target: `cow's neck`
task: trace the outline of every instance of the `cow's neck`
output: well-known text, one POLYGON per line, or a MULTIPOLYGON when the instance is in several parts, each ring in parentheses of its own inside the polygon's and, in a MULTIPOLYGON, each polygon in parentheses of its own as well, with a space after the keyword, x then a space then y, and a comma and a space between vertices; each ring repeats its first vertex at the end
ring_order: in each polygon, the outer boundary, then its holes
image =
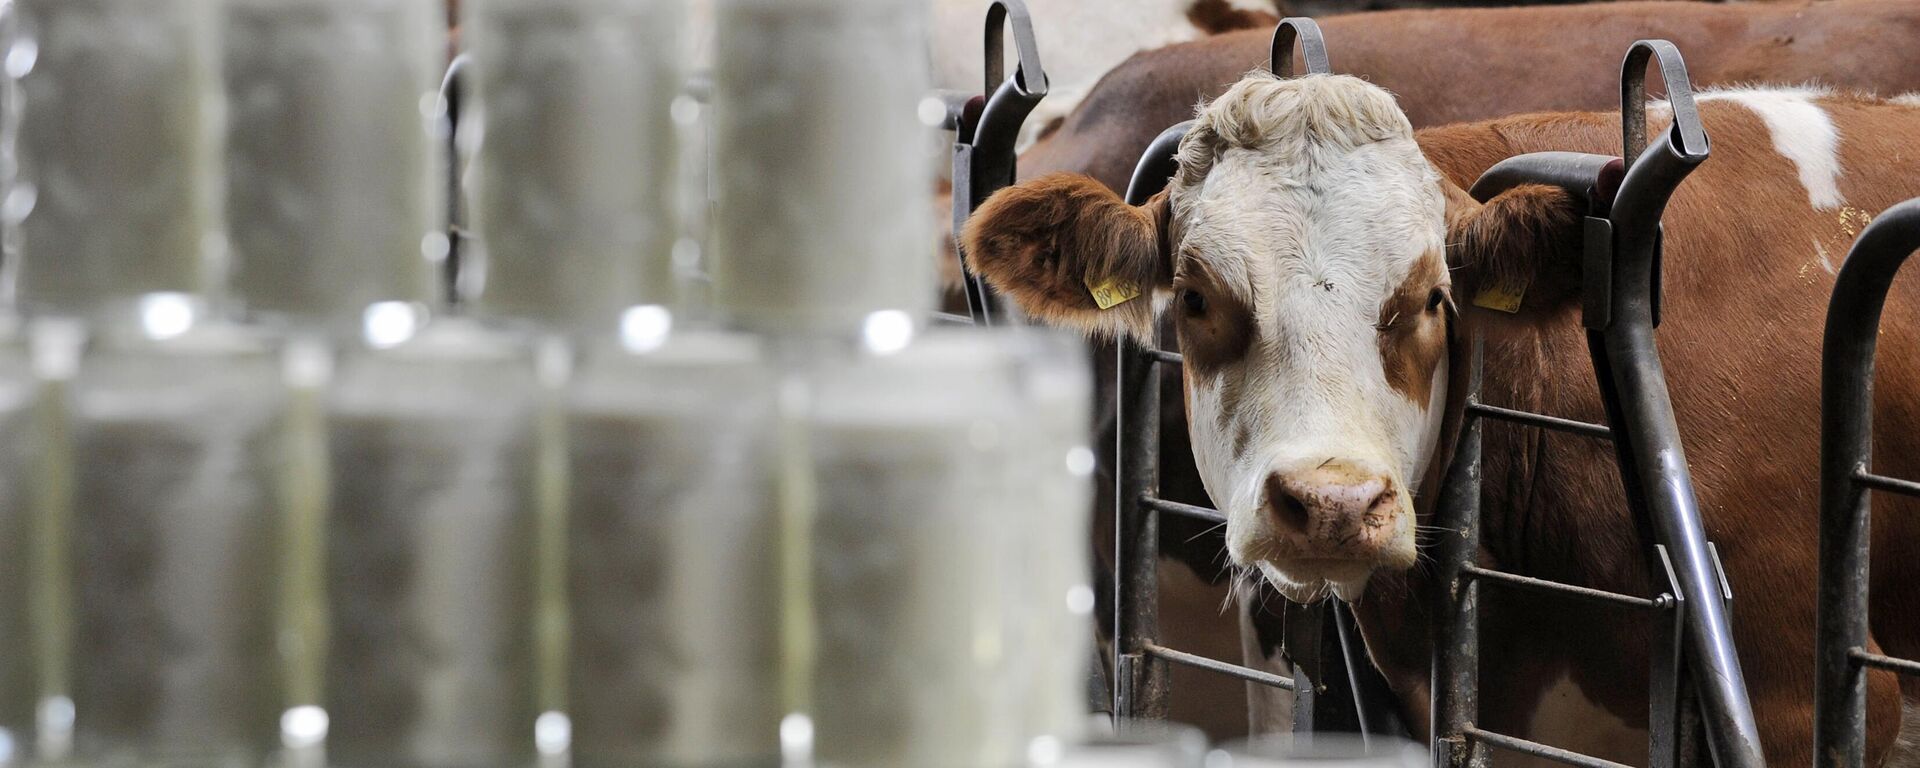
MULTIPOLYGON (((1423 740, 1429 727, 1432 613, 1438 589, 1443 587, 1432 566, 1434 538, 1422 536, 1422 566, 1403 573, 1375 573, 1364 596, 1352 609, 1371 657, 1399 698, 1408 726, 1423 740)), ((1471 363, 1469 324, 1486 337, 1490 357, 1543 355, 1546 328, 1522 318, 1496 318, 1490 323, 1474 309, 1466 317, 1455 320, 1450 349, 1445 416, 1440 423, 1439 446, 1424 478, 1416 505, 1422 526, 1435 525, 1434 508, 1456 445, 1465 409, 1471 363)), ((1516 520, 1529 514, 1525 502, 1482 506, 1482 561, 1487 566, 1527 558, 1527 552, 1505 552, 1507 547, 1520 545, 1495 535, 1499 530, 1527 529, 1516 520)), ((1500 392, 1501 403, 1537 411, 1543 402, 1556 401, 1553 377, 1535 376, 1510 379, 1489 375, 1502 369, 1489 362, 1481 392, 1500 392)), ((1497 482, 1510 487, 1525 486, 1533 469, 1522 462, 1504 472, 1487 474, 1483 479, 1483 489, 1497 482)), ((1507 497, 1511 494, 1487 493, 1488 497, 1507 497)))

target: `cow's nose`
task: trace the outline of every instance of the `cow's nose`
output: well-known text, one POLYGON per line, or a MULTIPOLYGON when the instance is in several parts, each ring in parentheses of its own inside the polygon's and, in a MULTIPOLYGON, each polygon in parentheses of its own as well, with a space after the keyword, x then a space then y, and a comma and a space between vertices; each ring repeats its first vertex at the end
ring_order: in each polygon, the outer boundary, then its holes
POLYGON ((1267 481, 1267 508, 1282 531, 1304 534, 1310 545, 1329 554, 1363 556, 1373 554, 1391 541, 1399 494, 1391 476, 1362 462, 1339 459, 1331 459, 1272 472, 1267 481))

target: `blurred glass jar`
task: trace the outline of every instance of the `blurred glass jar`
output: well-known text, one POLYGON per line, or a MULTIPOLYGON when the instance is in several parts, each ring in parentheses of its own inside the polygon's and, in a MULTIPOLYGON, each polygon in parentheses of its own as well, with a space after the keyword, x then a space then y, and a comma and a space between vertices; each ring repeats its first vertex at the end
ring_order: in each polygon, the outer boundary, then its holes
POLYGON ((42 451, 46 438, 36 405, 39 389, 25 337, 11 320, 0 319, 0 650, 0 731, 0 767, 25 761, 32 741, 36 702, 40 688, 36 626, 32 618, 35 552, 35 492, 42 469, 42 451))
POLYGON ((1432 764, 1430 754, 1425 746, 1400 737, 1343 733, 1277 733, 1253 738, 1230 744, 1209 756, 1207 765, 1212 768, 1298 768, 1305 765, 1314 768, 1425 768, 1432 764))
POLYGON ((325 688, 328 757, 332 765, 374 768, 437 768, 524 765, 534 758, 534 559, 541 484, 537 417, 542 389, 530 346, 456 319, 436 321, 409 339, 402 308, 378 304, 368 312, 369 339, 379 348, 343 350, 327 398, 327 435, 330 470, 326 580, 330 621, 325 688))
POLYGON ((1168 722, 1141 721, 1124 723, 1117 730, 1108 722, 1102 722, 1102 728, 1086 729, 1092 733, 1083 740, 1065 744, 1036 741, 1028 756, 1028 768, 1201 768, 1207 753, 1208 741, 1203 732, 1191 726, 1168 722))
POLYGON ((212 0, 15 0, 21 32, 5 57, 7 75, 20 80, 23 102, 17 148, 21 175, 0 206, 7 226, 21 226, 18 291, 21 304, 35 310, 80 314, 156 292, 195 292, 203 289, 208 255, 217 251, 219 196, 218 142, 221 96, 214 63, 212 0))
POLYGON ((936 293, 932 208, 927 203, 933 177, 923 153, 930 128, 919 121, 917 109, 928 90, 927 4, 886 0, 717 0, 713 110, 715 214, 712 271, 715 307, 722 318, 739 327, 768 333, 851 335, 877 310, 904 310, 918 321, 931 309, 936 293))
POLYGON ((478 119, 463 121, 463 144, 475 145, 473 221, 479 235, 478 312, 488 316, 540 322, 567 330, 612 328, 623 310, 636 304, 668 304, 673 296, 671 253, 675 235, 675 129, 671 106, 681 91, 679 0, 469 0, 462 34, 471 53, 478 119))
POLYGON ((50 694, 71 693, 76 757, 96 765, 251 765, 272 750, 280 702, 273 600, 276 525, 274 485, 281 454, 284 391, 273 347, 244 329, 195 322, 196 304, 177 293, 143 298, 139 326, 106 328, 93 339, 68 381, 58 383, 65 412, 66 456, 44 478, 64 485, 51 496, 65 502, 63 532, 69 539, 72 641, 50 694))
POLYGON ((1016 590, 1027 598, 1026 617, 1014 625, 1019 632, 1016 680, 1030 681, 1022 702, 1029 710, 1030 738, 1077 741, 1089 716, 1086 682, 1094 647, 1090 516, 1095 455, 1087 444, 1092 431, 1092 383, 1085 343, 1076 336, 1034 329, 1024 329, 1006 336, 1019 375, 1021 416, 1014 425, 1026 431, 1014 441, 1022 450, 1012 452, 1012 488, 1025 492, 1009 509, 1018 517, 1009 525, 1021 533, 1014 542, 1027 569, 1016 590))
POLYGON ((818 635, 811 703, 816 761, 822 766, 1002 766, 1016 764, 1025 754, 1028 710, 1021 698, 1032 680, 1017 680, 1013 657, 1031 651, 1014 645, 1028 603, 1016 586, 1027 573, 1015 511, 1010 455, 1026 451, 1014 422, 1018 383, 1008 353, 993 333, 932 334, 893 354, 820 362, 805 423, 813 493, 811 600, 818 635))
POLYGON ((627 343, 640 353, 606 346, 590 349, 571 384, 567 415, 570 454, 567 595, 572 624, 568 681, 575 765, 586 768, 640 765, 777 765, 780 757, 779 728, 782 714, 780 528, 774 481, 774 385, 756 339, 728 334, 695 331, 666 337, 628 334, 627 343))
POLYGON ((228 297, 252 317, 271 316, 351 328, 366 307, 379 301, 423 301, 431 284, 428 266, 446 258, 448 244, 443 230, 442 111, 438 91, 447 34, 440 4, 418 0, 225 0, 223 44, 228 111, 227 206, 232 254, 228 297))

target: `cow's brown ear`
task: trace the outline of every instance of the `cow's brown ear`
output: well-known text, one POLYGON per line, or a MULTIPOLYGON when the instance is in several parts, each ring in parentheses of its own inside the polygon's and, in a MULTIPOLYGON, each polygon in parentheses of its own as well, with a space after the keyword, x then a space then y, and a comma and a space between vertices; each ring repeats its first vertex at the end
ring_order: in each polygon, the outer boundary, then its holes
POLYGON ((1543 185, 1519 185, 1481 204, 1455 186, 1447 184, 1447 259, 1453 274, 1456 296, 1478 307, 1509 313, 1552 308, 1577 298, 1580 284, 1580 258, 1582 243, 1582 220, 1576 200, 1561 188, 1543 185))
POLYGON ((1145 339, 1152 333, 1154 293, 1171 285, 1171 262, 1164 244, 1169 206, 1164 192, 1142 206, 1130 206, 1097 180, 1077 174, 1055 174, 998 191, 976 211, 966 226, 964 242, 968 263, 996 289, 1014 300, 1025 312, 1045 322, 1108 335, 1132 334, 1145 339))

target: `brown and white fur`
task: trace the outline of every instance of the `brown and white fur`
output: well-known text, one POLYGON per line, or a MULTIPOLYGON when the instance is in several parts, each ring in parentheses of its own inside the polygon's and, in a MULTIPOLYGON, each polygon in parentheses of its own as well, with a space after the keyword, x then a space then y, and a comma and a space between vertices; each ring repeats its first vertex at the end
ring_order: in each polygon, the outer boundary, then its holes
MULTIPOLYGON (((1580 328, 1577 211, 1560 190, 1524 185, 1479 205, 1461 191, 1497 160, 1532 151, 1618 152, 1619 118, 1607 113, 1540 114, 1414 132, 1390 94, 1355 77, 1313 76, 1286 81, 1255 72, 1205 108, 1181 149, 1181 168, 1166 194, 1131 208, 1096 180, 1070 175, 1034 179, 997 194, 968 223, 967 249, 988 279, 1037 318, 1099 333, 1140 335, 1170 316, 1188 360, 1184 394, 1200 477, 1227 517, 1232 556, 1288 594, 1307 599, 1329 591, 1355 600, 1362 635, 1416 728, 1425 731, 1431 574, 1419 564, 1419 526, 1429 511, 1440 445, 1460 412, 1458 351, 1469 330, 1487 339, 1486 402, 1593 421, 1604 420, 1580 328), (1147 295, 1110 310, 1097 309, 1086 285, 1131 281, 1147 295), (1516 314, 1480 309, 1470 300, 1497 281, 1525 292, 1516 314)), ((1710 536, 1718 543, 1736 595, 1735 632, 1769 761, 1786 766, 1810 761, 1819 342, 1832 271, 1867 217, 1920 190, 1920 108, 1812 90, 1746 90, 1703 97, 1701 109, 1715 155, 1676 194, 1667 213, 1663 354, 1710 536)), ((1480 725, 1643 764, 1649 627, 1645 618, 1490 590, 1483 599, 1483 668, 1480 725)), ((1645 542, 1628 513, 1607 446, 1512 425, 1487 427, 1482 560, 1506 570, 1615 591, 1649 594, 1645 542)), ((1878 470, 1920 475, 1920 289, 1905 280, 1889 299, 1878 380, 1878 470)), ((1874 522, 1873 646, 1898 656, 1920 650, 1920 517, 1909 501, 1880 501, 1874 522)), ((1869 673, 1869 761, 1888 758, 1901 725, 1901 690, 1893 674, 1869 673)))

